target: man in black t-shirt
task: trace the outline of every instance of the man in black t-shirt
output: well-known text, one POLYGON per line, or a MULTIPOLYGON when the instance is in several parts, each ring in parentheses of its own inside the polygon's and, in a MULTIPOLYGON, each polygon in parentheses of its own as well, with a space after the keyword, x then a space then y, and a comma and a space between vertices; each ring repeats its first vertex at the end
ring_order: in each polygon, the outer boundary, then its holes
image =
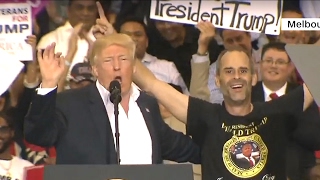
POLYGON ((223 93, 224 101, 223 105, 217 104, 213 104, 191 97, 182 94, 176 91, 170 86, 156 79, 151 72, 138 62, 136 64, 136 71, 134 75, 134 81, 140 88, 152 94, 178 119, 187 124, 187 132, 202 149, 202 174, 203 180, 236 180, 240 179, 263 180, 275 179, 278 180, 286 180, 285 169, 286 123, 284 116, 292 115, 305 109, 313 102, 313 98, 305 85, 278 99, 269 102, 251 103, 251 90, 257 79, 254 69, 254 65, 249 56, 242 48, 238 47, 236 48, 223 51, 220 55, 217 61, 217 66, 216 83, 223 93))

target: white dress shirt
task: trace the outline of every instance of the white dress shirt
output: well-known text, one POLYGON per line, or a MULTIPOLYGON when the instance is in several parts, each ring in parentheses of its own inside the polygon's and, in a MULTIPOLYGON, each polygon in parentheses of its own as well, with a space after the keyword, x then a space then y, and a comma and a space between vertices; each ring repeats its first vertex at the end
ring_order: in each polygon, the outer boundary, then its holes
MULTIPOLYGON (((37 46, 37 49, 44 49, 49 45, 54 42, 56 43, 55 53, 60 52, 61 52, 63 56, 67 55, 69 43, 69 39, 73 31, 73 28, 69 22, 66 22, 64 26, 59 27, 55 30, 50 32, 42 37, 39 42, 37 46)), ((68 80, 70 76, 70 74, 69 74, 73 66, 78 63, 83 62, 87 54, 87 53, 89 46, 88 42, 84 39, 78 39, 77 48, 78 48, 76 53, 75 54, 69 69, 69 72, 67 78, 68 80)), ((92 32, 92 28, 88 33, 89 38, 95 41, 95 39, 92 32)))
MULTIPOLYGON (((152 164, 152 143, 150 134, 143 116, 141 111, 136 101, 140 95, 140 91, 135 87, 137 86, 131 85, 131 93, 129 102, 129 106, 128 117, 120 104, 119 105, 119 115, 118 119, 119 121, 120 145, 120 154, 121 164, 152 164)), ((108 115, 111 127, 114 135, 115 135, 115 125, 114 107, 109 98, 110 94, 97 80, 96 85, 105 105, 108 115)), ((114 137, 114 142, 116 142, 115 136, 114 137)))
POLYGON ((155 76, 158 79, 167 83, 169 83, 180 86, 182 89, 183 93, 189 95, 189 92, 187 87, 181 75, 178 71, 174 63, 166 60, 159 59, 156 57, 149 54, 145 53, 144 58, 143 56, 142 62, 155 76))
POLYGON ((283 87, 282 87, 278 90, 274 92, 275 91, 272 91, 268 88, 266 87, 264 83, 262 83, 264 93, 265 101, 269 101, 273 99, 270 98, 270 94, 272 93, 276 93, 278 96, 279 97, 284 95, 286 91, 287 85, 287 83, 285 83, 283 87))
MULTIPOLYGON (((152 164, 152 142, 150 134, 143 116, 139 106, 136 101, 140 95, 140 92, 136 86, 132 83, 131 89, 131 93, 129 102, 129 106, 128 117, 126 114, 120 103, 119 106, 119 114, 118 118, 119 122, 119 130, 120 136, 119 140, 120 144, 120 154, 121 164, 152 164)), ((115 127, 114 106, 109 99, 109 91, 104 88, 97 80, 96 82, 96 86, 103 101, 108 115, 114 138, 114 144, 116 143, 115 134, 115 127)), ((38 88, 38 95, 44 95, 50 92, 56 88, 38 88)))

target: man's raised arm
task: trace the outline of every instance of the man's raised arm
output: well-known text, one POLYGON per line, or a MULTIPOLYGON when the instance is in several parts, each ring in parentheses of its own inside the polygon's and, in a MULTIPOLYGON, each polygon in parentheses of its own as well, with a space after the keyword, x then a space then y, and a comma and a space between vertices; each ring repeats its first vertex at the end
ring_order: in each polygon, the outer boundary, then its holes
POLYGON ((136 71, 134 74, 133 80, 142 90, 147 92, 147 93, 151 94, 163 105, 179 120, 186 124, 187 121, 187 113, 189 98, 188 96, 181 93, 176 90, 168 84, 164 82, 157 79, 150 70, 145 67, 139 60, 136 60, 136 71))

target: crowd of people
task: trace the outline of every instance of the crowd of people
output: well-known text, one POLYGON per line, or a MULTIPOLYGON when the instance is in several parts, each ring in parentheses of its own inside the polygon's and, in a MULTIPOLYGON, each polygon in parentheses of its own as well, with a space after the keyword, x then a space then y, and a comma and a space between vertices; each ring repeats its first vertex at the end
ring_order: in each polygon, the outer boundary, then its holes
MULTIPOLYGON (((95 0, 70 0, 65 4, 60 4, 56 1, 47 2, 33 19, 34 33, 26 37, 25 41, 33 48, 33 61, 25 62, 25 66, 10 87, 0 98, 0 178, 22 179, 25 167, 37 165, 74 164, 117 164, 116 133, 114 106, 110 100, 109 83, 115 79, 121 83, 121 101, 119 105, 120 164, 152 164, 193 163, 194 180, 225 179, 229 180, 242 179, 317 180, 320 176, 317 152, 320 148, 320 118, 319 109, 285 49, 286 44, 320 44, 320 32, 312 31, 281 31, 280 35, 273 36, 236 30, 216 28, 209 22, 200 22, 195 26, 165 21, 149 19, 150 1, 123 1, 117 0, 100 3, 95 0), (42 20, 47 16, 46 23, 42 20)), ((282 18, 301 18, 319 15, 306 12, 309 4, 295 5, 285 1, 282 18)))

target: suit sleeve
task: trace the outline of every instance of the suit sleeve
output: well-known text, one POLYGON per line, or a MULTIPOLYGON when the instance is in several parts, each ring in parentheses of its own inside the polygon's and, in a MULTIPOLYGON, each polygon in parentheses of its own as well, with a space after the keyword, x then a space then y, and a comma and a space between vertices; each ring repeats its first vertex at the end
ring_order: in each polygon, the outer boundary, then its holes
POLYGON ((196 54, 192 56, 191 65, 192 72, 191 76, 190 87, 190 95, 207 101, 210 101, 210 92, 208 87, 209 69, 210 66, 209 55, 205 56, 200 56, 196 54))
POLYGON ((297 121, 298 125, 296 129, 293 133, 293 138, 300 144, 306 148, 310 150, 315 151, 320 149, 320 138, 319 134, 320 130, 320 118, 319 111, 318 107, 316 103, 313 103, 312 105, 303 112, 298 114, 294 117, 297 121))
POLYGON ((266 105, 267 107, 264 108, 265 111, 269 111, 270 114, 274 114, 272 113, 278 114, 285 113, 286 115, 295 116, 298 114, 303 112, 304 98, 304 93, 303 86, 300 86, 298 87, 292 91, 282 96, 277 99, 267 102, 266 105))
POLYGON ((158 105, 156 105, 155 110, 157 111, 153 114, 155 114, 158 124, 159 131, 162 156, 163 159, 178 162, 191 162, 195 164, 199 164, 200 162, 200 148, 192 141, 191 137, 187 136, 180 132, 174 130, 169 127, 163 120, 160 114, 160 111, 158 105))
POLYGON ((35 94, 35 88, 26 88, 25 86, 24 91, 22 95, 20 100, 19 98, 19 102, 17 106, 16 111, 12 112, 14 113, 13 116, 16 117, 15 120, 15 133, 16 137, 23 137, 23 130, 24 118, 28 111, 30 103, 31 103, 32 99, 32 98, 35 94))
POLYGON ((60 109, 56 105, 57 90, 56 89, 45 95, 35 95, 32 101, 28 112, 25 118, 24 123, 24 133, 26 141, 33 144, 44 147, 50 147, 54 146, 57 142, 62 132, 66 127, 66 121, 60 109))

